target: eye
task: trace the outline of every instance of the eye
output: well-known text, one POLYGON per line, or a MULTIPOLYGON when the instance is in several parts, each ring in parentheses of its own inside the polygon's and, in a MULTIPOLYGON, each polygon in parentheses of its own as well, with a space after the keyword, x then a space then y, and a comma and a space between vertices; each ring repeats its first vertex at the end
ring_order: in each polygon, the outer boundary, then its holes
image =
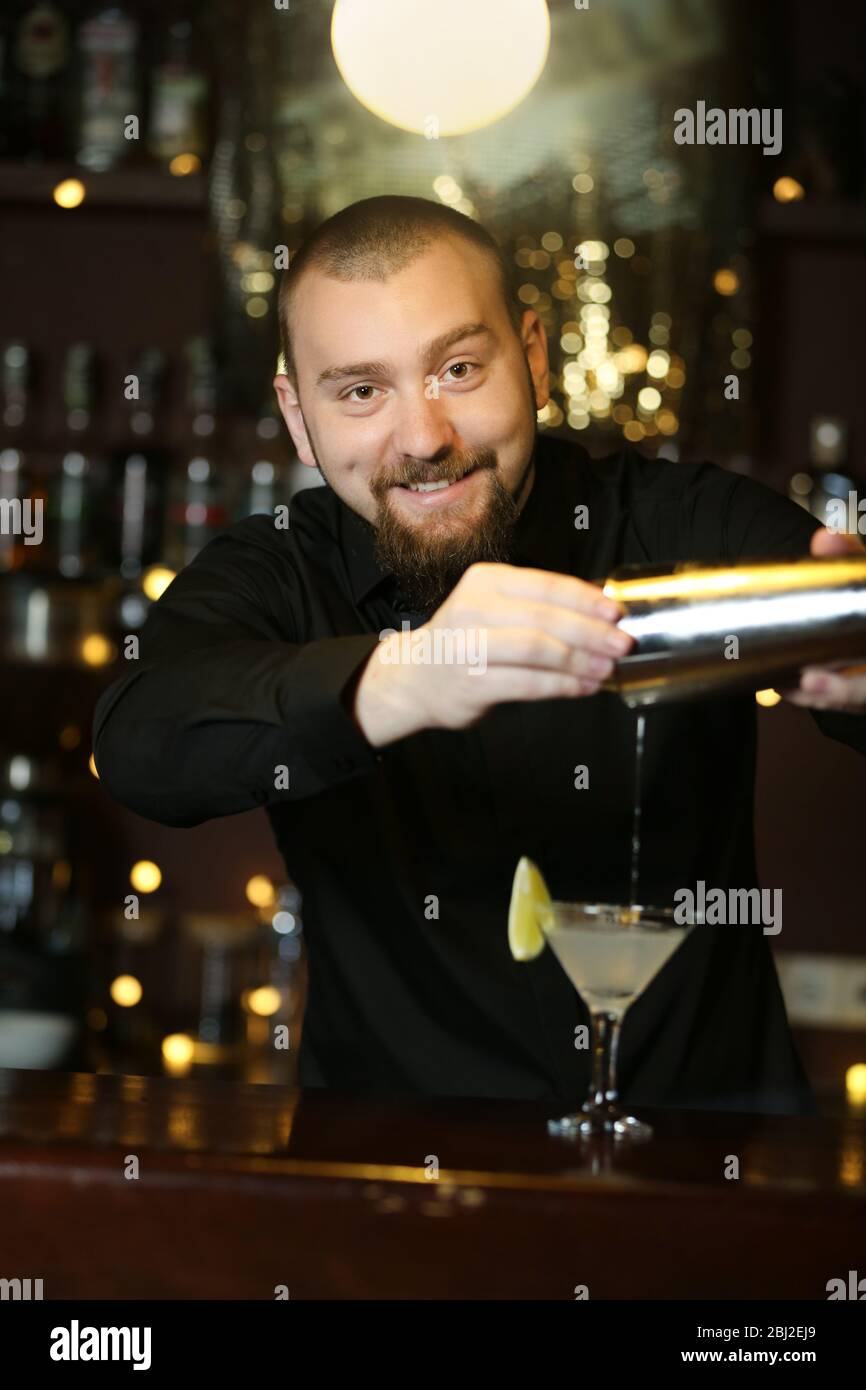
POLYGON ((368 403, 374 398, 372 394, 353 399, 358 392, 367 392, 372 393, 378 389, 368 383, 362 383, 350 389, 339 398, 343 400, 353 403, 368 403))
POLYGON ((476 368, 476 364, 466 361, 462 361, 451 365, 447 370, 445 374, 456 372, 461 373, 453 380, 460 381, 466 380, 476 368))

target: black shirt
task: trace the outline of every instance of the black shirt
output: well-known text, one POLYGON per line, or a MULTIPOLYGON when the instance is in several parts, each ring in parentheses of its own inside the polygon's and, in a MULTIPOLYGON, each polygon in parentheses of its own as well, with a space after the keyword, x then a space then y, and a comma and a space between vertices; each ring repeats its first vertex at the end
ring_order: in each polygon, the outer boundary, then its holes
MULTIPOLYGON (((427 730, 375 751, 367 744, 344 703, 346 688, 386 628, 398 628, 407 615, 393 576, 376 568, 368 530, 327 486, 297 494, 285 532, 267 516, 250 516, 208 544, 151 608, 141 633, 141 658, 101 696, 94 715, 94 750, 102 785, 143 817, 180 827, 264 805, 291 877, 301 890, 310 981, 299 1062, 301 1085, 425 1094, 577 1099, 588 1087, 590 1054, 575 1046, 575 1028, 589 1017, 550 949, 528 964, 511 959, 505 928, 513 873, 521 854, 535 859, 557 899, 628 902, 636 717, 616 695, 500 705, 469 730, 427 730), (575 789, 576 766, 589 768, 589 787, 575 789), (280 767, 288 769, 288 788, 274 789, 280 767)), ((712 465, 647 460, 630 448, 599 462, 571 442, 540 435, 536 448, 536 480, 517 524, 513 562, 599 581, 621 564, 807 554, 816 519, 772 490, 712 465), (589 506, 589 528, 574 527, 579 504, 589 506)), ((698 927, 630 1010, 623 1025, 619 1063, 621 1093, 629 1103, 808 1112, 814 1104, 790 1035, 768 937, 758 926, 698 927)), ((651 710, 647 718, 639 901, 670 905, 677 887, 757 887, 753 826, 757 710, 752 694, 651 710)), ((866 720, 855 714, 814 713, 823 731, 866 753, 866 720)))

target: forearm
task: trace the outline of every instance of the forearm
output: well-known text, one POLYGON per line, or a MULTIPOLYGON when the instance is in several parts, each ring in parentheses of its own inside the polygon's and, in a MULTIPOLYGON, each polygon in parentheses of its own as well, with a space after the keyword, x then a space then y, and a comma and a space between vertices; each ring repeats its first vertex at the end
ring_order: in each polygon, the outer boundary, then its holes
POLYGON ((214 646, 155 662, 120 679, 102 695, 94 714, 94 755, 99 775, 110 795, 139 814, 171 825, 188 825, 284 800, 296 800, 312 795, 375 766, 375 754, 342 701, 342 688, 369 652, 370 637, 328 639, 303 645, 252 640, 214 646))

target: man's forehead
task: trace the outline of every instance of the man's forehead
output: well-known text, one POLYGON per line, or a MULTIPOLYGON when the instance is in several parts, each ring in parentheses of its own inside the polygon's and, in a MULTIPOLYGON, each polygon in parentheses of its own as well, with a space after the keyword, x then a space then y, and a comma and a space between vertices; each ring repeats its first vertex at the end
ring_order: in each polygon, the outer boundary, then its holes
POLYGON ((453 333, 458 338, 481 333, 496 335, 496 283, 488 287, 481 278, 470 274, 445 281, 439 276, 432 276, 430 299, 402 293, 394 275, 382 280, 343 281, 311 268, 300 284, 292 313, 294 341, 298 344, 297 360, 303 359, 316 376, 333 363, 344 362, 356 356, 383 358, 393 352, 398 337, 403 353, 411 342, 412 351, 423 356, 435 341, 453 333))
POLYGON ((403 264, 390 267, 385 256, 379 264, 374 261, 359 266, 357 275, 334 273, 325 266, 314 263, 306 266, 294 293, 295 307, 304 305, 327 311, 329 304, 342 307, 378 300, 400 297, 410 284, 417 289, 428 286, 432 295, 441 295, 445 289, 453 297, 459 294, 485 300, 496 292, 498 283, 495 262, 483 250, 460 238, 449 236, 439 238, 403 264))

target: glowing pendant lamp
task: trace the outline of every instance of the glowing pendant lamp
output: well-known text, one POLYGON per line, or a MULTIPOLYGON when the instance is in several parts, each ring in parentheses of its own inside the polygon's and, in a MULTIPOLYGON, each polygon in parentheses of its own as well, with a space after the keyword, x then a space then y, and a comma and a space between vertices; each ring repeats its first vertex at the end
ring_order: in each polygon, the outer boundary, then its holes
POLYGON ((550 20, 546 0, 335 0, 331 28, 332 49, 342 78, 358 101, 377 116, 402 129, 432 138, 474 131, 495 122, 522 102, 538 80, 546 62, 550 36, 550 20))

